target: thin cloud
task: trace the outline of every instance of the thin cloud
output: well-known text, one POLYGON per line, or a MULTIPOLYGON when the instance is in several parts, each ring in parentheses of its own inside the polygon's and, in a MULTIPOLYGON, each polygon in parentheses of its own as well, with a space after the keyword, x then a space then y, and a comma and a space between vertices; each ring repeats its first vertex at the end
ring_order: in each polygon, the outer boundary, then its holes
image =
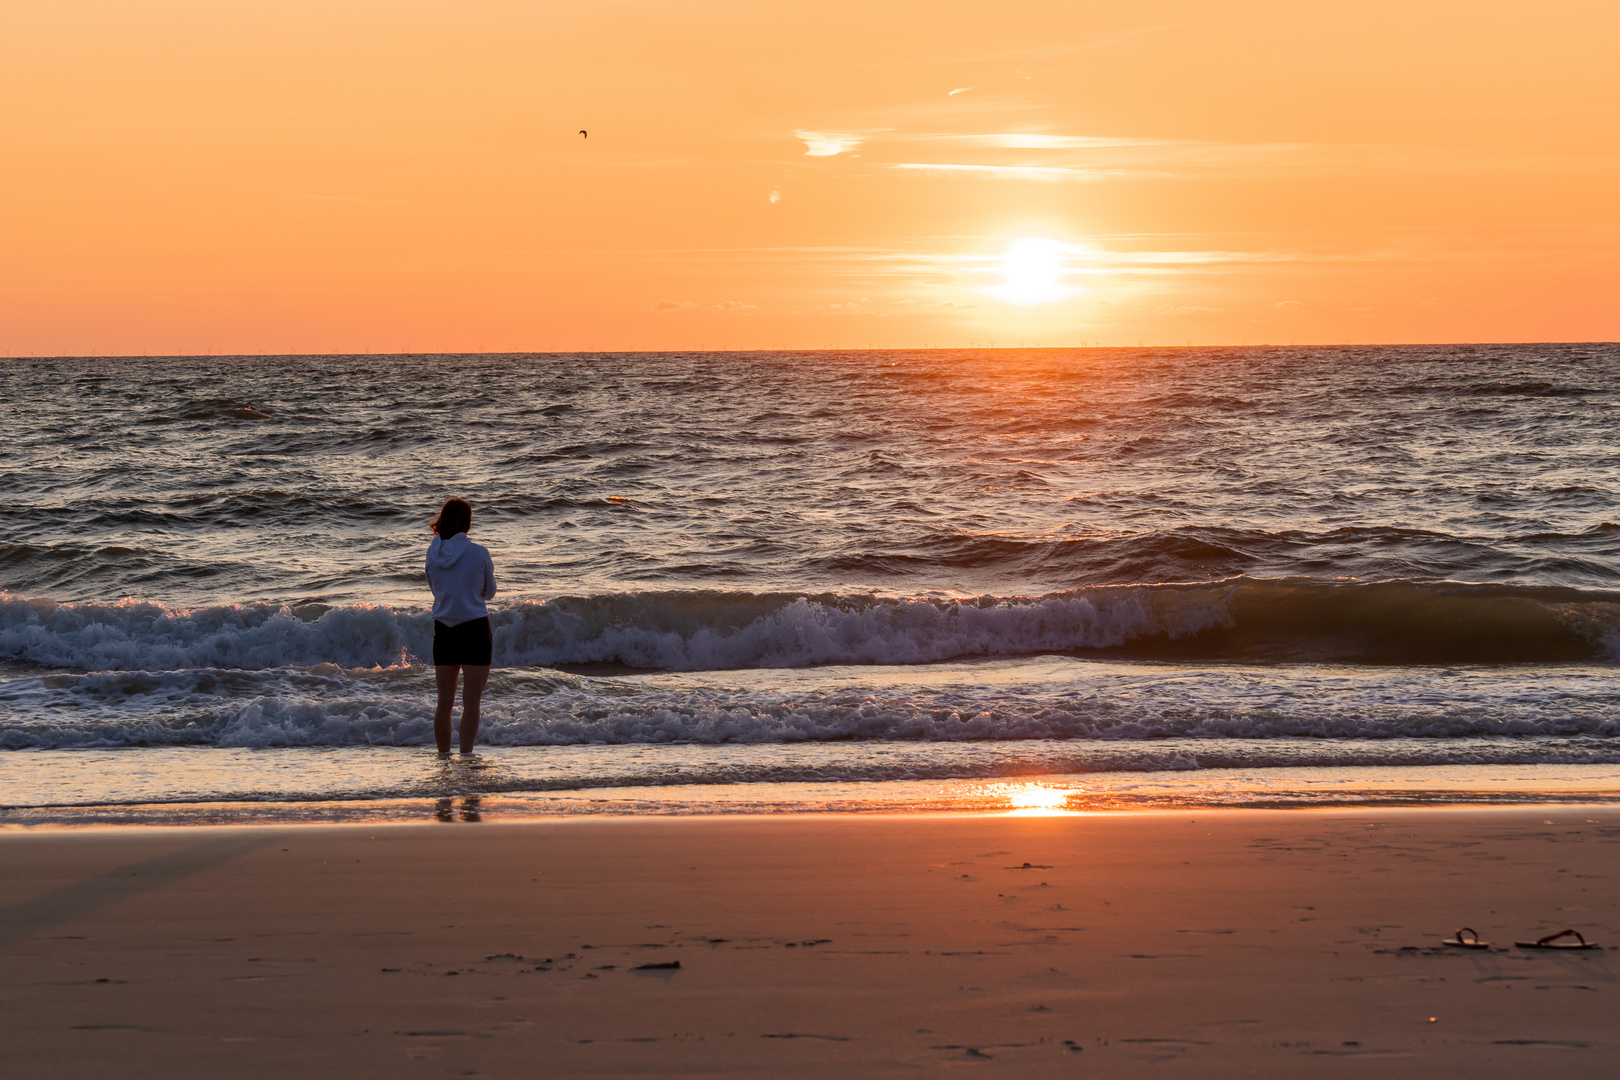
POLYGON ((1322 165, 1346 148, 1312 144, 1274 143, 1229 143, 1130 136, 1105 136, 1040 132, 992 131, 961 133, 921 132, 887 137, 882 142, 910 146, 948 147, 956 153, 968 148, 981 151, 1013 150, 1040 153, 1046 160, 1030 161, 1028 152, 1019 164, 1074 167, 1175 170, 1184 175, 1190 170, 1224 170, 1261 167, 1269 169, 1285 166, 1322 165))
POLYGON ((668 313, 681 311, 694 310, 699 306, 695 303, 687 301, 677 301, 662 299, 650 306, 647 310, 659 313, 668 313))
POLYGON ((1304 306, 1302 302, 1295 300, 1285 300, 1272 303, 1273 308, 1279 310, 1286 310, 1299 309, 1304 306))
POLYGON ((806 156, 821 157, 831 157, 854 149, 866 140, 866 136, 849 133, 836 133, 795 130, 793 134, 806 143, 806 156))
POLYGON ((934 102, 844 116, 837 124, 848 132, 798 130, 810 156, 834 157, 858 146, 864 159, 886 167, 928 171, 939 175, 980 173, 1033 180, 1090 182, 1129 179, 1191 179, 1217 176, 1340 175, 1508 166, 1510 160, 1470 154, 1466 163, 1456 155, 1428 149, 1360 143, 1234 142, 1165 138, 1149 135, 1080 133, 1046 130, 1017 130, 1016 116, 1029 114, 1030 101, 995 101, 976 93, 973 101, 934 102), (979 131, 951 131, 971 113, 979 131))
POLYGON ((920 141, 947 141, 998 148, 1019 149, 1093 149, 1131 147, 1188 145, 1159 139, 1007 132, 1008 133, 950 134, 918 137, 920 141))
POLYGON ((901 312, 920 311, 969 310, 977 306, 973 304, 948 301, 936 302, 924 302, 911 299, 903 299, 895 302, 893 306, 899 309, 905 309, 901 312))
POLYGON ((947 94, 947 97, 952 97, 969 91, 975 88, 971 86, 961 87, 950 90, 947 94))
POLYGON ((715 311, 731 312, 741 312, 758 310, 758 306, 735 300, 727 300, 712 306, 715 311))
POLYGON ((1024 166, 957 163, 926 163, 907 162, 891 164, 890 168, 940 174, 975 175, 994 178, 1029 180, 1048 183, 1061 182, 1090 183, 1127 177, 1143 178, 1164 175, 1131 170, 1082 168, 1063 166, 1024 166))
POLYGON ((1161 305, 1157 310, 1160 315, 1187 315, 1209 313, 1222 313, 1225 309, 1194 305, 1183 306, 1161 305))
MULTIPOLYGON (((1485 169, 1516 171, 1533 166, 1530 155, 1503 153, 1463 154, 1437 147, 1414 147, 1367 143, 1233 142, 1170 139, 1147 136, 1078 134, 1048 131, 986 130, 959 133, 937 129, 962 122, 963 110, 979 109, 979 103, 942 103, 862 114, 862 156, 893 168, 929 171, 938 175, 979 173, 1034 180, 1091 182, 1120 179, 1189 179, 1215 177, 1335 176, 1411 173, 1447 174, 1485 169), (926 147, 951 160, 930 163, 915 158, 933 156, 926 147)), ((1010 118, 1013 108, 1001 102, 988 111, 1010 118)))

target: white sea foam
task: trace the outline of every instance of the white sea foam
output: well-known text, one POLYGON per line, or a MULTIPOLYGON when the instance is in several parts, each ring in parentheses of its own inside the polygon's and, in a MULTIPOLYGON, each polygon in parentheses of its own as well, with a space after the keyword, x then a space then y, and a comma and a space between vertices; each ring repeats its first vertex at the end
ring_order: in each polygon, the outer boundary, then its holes
POLYGON ((424 613, 399 612, 382 606, 356 605, 309 613, 307 617, 278 605, 236 604, 177 610, 146 601, 64 604, 0 593, 0 657, 46 666, 98 670, 166 670, 209 667, 258 669, 329 662, 357 668, 405 663, 431 648, 431 619, 424 613))
MULTIPOLYGON (((935 743, 1101 740, 1113 742, 1299 738, 1367 741, 1499 737, 1620 737, 1620 673, 1600 666, 1559 671, 1204 667, 1055 660, 946 665, 925 682, 905 668, 827 669, 767 676, 768 688, 699 675, 596 678, 511 669, 495 671, 484 707, 481 741, 498 746, 702 744, 935 743)), ((236 747, 431 745, 432 675, 420 669, 347 670, 325 665, 304 669, 60 673, 9 679, 0 691, 0 749, 193 745, 236 747)))
MULTIPOLYGON (((1116 589, 1034 598, 992 598, 952 601, 678 592, 627 594, 514 604, 492 615, 498 667, 603 663, 670 670, 783 667, 839 663, 909 664, 973 655, 1009 655, 1118 646, 1157 633, 1177 637, 1231 622, 1221 590, 1184 594, 1116 589)), ((182 610, 142 601, 66 604, 0 593, 0 657, 47 666, 95 670, 218 667, 256 668, 333 663, 348 667, 379 667, 431 661, 432 622, 426 614, 366 605, 304 611, 264 604, 238 604, 182 610)))
MULTIPOLYGON (((1236 660, 1369 660, 1382 663, 1573 662, 1613 658, 1620 635, 1620 598, 1613 594, 1525 587, 1395 582, 1373 584, 1235 579, 1199 585, 1098 587, 1029 597, 920 598, 713 591, 652 591, 517 602, 492 613, 496 667, 606 664, 673 671, 801 667, 834 664, 922 664, 962 657, 1115 650, 1142 657, 1191 655, 1236 660)), ((217 668, 257 669, 330 663, 348 667, 391 667, 431 661, 432 622, 426 613, 369 605, 292 608, 253 603, 176 610, 148 602, 64 604, 0 593, 0 659, 82 670, 217 668)))

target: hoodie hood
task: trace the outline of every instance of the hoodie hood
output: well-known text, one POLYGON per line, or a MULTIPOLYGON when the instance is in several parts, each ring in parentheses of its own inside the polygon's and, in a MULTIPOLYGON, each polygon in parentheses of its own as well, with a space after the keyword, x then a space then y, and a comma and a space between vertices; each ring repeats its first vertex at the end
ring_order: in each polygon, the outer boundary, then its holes
POLYGON ((471 543, 466 533, 458 533, 448 539, 435 535, 431 542, 427 555, 427 561, 430 566, 440 570, 452 568, 470 548, 471 543))

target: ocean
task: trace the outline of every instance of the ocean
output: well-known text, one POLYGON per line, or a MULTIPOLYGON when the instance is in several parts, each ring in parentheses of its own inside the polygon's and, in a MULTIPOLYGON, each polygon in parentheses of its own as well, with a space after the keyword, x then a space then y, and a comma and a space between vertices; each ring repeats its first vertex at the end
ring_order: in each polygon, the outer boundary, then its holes
POLYGON ((17 358, 0 361, 0 404, 10 419, 0 458, 0 824, 471 818, 542 814, 1008 809, 1042 812, 1158 806, 1620 800, 1620 345, 1547 345, 606 354, 17 358), (429 516, 451 494, 466 497, 496 565, 495 660, 476 757, 441 761, 433 751, 429 599, 423 571, 429 516))

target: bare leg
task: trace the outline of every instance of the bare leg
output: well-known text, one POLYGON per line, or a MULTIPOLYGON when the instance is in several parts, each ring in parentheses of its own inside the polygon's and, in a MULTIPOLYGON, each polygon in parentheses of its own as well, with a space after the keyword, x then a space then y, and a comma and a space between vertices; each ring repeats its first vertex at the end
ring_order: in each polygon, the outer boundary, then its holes
MULTIPOLYGON (((458 675, 460 671, 460 665, 435 665, 435 674, 437 690, 437 702, 434 719, 434 731, 439 753, 446 754, 450 753, 451 737, 451 719, 458 675)), ((487 667, 484 671, 487 679, 487 667)))
MULTIPOLYGON (((481 700, 490 672, 490 666, 469 666, 464 667, 462 710, 460 725, 460 753, 466 754, 472 753, 478 729, 480 717, 481 700)), ((444 744, 448 747, 448 733, 444 744)))

